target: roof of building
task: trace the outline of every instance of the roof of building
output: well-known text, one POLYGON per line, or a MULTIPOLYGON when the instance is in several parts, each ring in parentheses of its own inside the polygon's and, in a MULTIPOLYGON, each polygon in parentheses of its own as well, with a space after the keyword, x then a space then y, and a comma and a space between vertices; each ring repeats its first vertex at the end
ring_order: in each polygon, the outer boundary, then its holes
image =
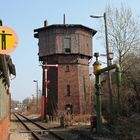
MULTIPOLYGON (((39 32, 43 30, 55 28, 79 28, 84 29, 92 33, 92 37, 93 36, 95 35, 97 31, 88 27, 84 26, 80 24, 52 24, 54 25, 50 25, 36 29, 33 31, 35 32, 39 32)), ((38 37, 38 35, 35 33, 35 37, 39 38, 38 37)))

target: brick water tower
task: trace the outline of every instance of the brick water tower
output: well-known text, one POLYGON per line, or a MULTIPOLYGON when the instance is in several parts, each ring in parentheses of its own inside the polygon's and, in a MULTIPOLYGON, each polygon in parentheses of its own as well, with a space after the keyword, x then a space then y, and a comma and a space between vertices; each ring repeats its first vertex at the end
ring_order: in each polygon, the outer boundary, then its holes
MULTIPOLYGON (((92 57, 93 52, 92 51, 92 37, 95 35, 96 31, 92 29, 82 25, 76 24, 61 24, 47 25, 47 22, 45 21, 44 27, 40 28, 34 30, 35 34, 34 33, 35 38, 38 38, 39 51, 38 56, 39 54, 39 60, 44 64, 58 64, 58 68, 50 67, 49 66, 47 75, 49 83, 47 89, 47 105, 46 103, 47 110, 47 114, 52 116, 56 113, 68 112, 76 114, 85 113, 85 105, 86 107, 85 101, 89 92, 90 79, 89 74, 89 61, 92 57)), ((43 88, 43 92, 45 92, 45 85, 43 80, 43 88)), ((44 79, 45 74, 43 74, 43 79, 44 79)))

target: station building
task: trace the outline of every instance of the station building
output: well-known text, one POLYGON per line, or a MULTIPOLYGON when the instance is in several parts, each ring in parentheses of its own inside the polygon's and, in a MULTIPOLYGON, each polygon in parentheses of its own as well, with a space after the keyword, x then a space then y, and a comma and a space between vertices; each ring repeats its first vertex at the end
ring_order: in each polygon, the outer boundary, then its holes
POLYGON ((15 66, 12 62, 12 60, 10 56, 8 55, 4 55, 0 54, 0 140, 8 140, 8 129, 10 122, 10 107, 11 95, 9 90, 10 86, 10 82, 9 77, 11 74, 14 75, 16 75, 15 66))

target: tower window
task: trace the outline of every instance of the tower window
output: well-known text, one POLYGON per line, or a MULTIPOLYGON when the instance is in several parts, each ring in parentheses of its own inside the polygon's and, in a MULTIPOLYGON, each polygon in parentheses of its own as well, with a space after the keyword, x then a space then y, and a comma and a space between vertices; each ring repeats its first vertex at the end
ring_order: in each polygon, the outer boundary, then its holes
POLYGON ((70 96, 70 84, 67 84, 67 96, 70 96))
POLYGON ((66 53, 70 53, 71 51, 71 38, 64 38, 64 48, 66 53))
POLYGON ((65 72, 69 72, 70 70, 69 66, 67 64, 65 72))

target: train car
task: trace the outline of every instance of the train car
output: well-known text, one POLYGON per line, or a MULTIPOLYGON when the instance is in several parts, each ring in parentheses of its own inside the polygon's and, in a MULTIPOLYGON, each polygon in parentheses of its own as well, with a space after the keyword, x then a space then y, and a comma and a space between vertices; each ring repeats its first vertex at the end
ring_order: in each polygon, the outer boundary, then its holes
POLYGON ((10 56, 8 55, 4 55, 0 54, 0 140, 8 140, 8 127, 10 123, 10 107, 11 95, 9 90, 10 86, 10 78, 9 78, 11 74, 15 76, 16 75, 15 66, 12 62, 12 60, 10 56))

